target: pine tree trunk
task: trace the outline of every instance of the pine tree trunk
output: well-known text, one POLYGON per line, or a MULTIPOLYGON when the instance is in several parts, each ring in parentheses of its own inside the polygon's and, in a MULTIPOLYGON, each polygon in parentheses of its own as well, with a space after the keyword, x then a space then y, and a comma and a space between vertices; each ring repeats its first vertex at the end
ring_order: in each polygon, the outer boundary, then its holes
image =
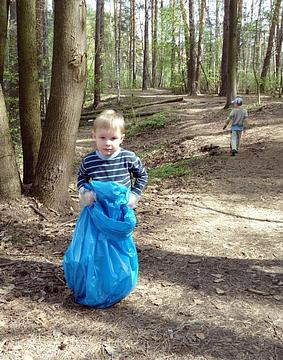
POLYGON ((257 70, 260 62, 260 46, 261 38, 260 40, 261 35, 261 31, 259 30, 259 26, 261 14, 262 2, 264 0, 260 0, 258 6, 258 14, 255 25, 255 33, 253 50, 253 72, 256 83, 258 102, 259 106, 261 103, 260 78, 257 74, 257 70))
POLYGON ((155 88, 156 86, 156 75, 157 57, 157 32, 158 12, 158 0, 152 0, 152 87, 155 88))
POLYGON ((144 44, 143 63, 143 72, 142 87, 142 91, 147 90, 148 82, 148 23, 149 21, 148 16, 149 18, 148 9, 148 0, 145 0, 145 16, 144 35, 144 44))
POLYGON ((189 94, 191 95, 195 95, 196 93, 196 87, 195 80, 196 72, 195 74, 196 69, 195 52, 195 28, 194 15, 195 17, 194 10, 194 0, 189 0, 189 23, 190 43, 190 58, 189 73, 190 71, 188 86, 189 94))
POLYGON ((196 92, 200 94, 200 74, 202 58, 203 48, 203 38, 204 28, 205 14, 206 0, 201 0, 201 2, 199 12, 199 30, 198 45, 198 49, 196 73, 196 77, 195 81, 196 85, 196 92))
MULTIPOLYGON (((163 83, 164 62, 164 48, 165 47, 161 46, 159 52, 159 64, 158 83, 158 87, 162 87, 163 83)), ((159 10, 160 18, 160 33, 159 37, 160 39, 160 43, 163 44, 165 35, 164 32, 164 27, 165 23, 164 18, 164 5, 163 0, 160 0, 160 12, 159 10)))
POLYGON ((229 36, 228 59, 228 79, 227 88, 226 103, 225 108, 228 108, 231 104, 232 99, 236 97, 237 94, 236 83, 237 67, 236 69, 237 49, 237 0, 230 0, 229 9, 229 36))
POLYGON ((85 0, 55 0, 54 23, 54 35, 51 88, 45 123, 39 155, 33 191, 35 196, 46 205, 59 209, 65 205, 68 200, 68 188, 75 149, 75 145, 81 110, 86 76, 86 5, 85 0))
POLYGON ((220 87, 219 96, 226 96, 227 92, 227 88, 228 64, 228 55, 229 33, 229 6, 230 0, 224 0, 224 12, 223 33, 223 44, 222 51, 221 72, 221 82, 220 87))
POLYGON ((188 90, 188 80, 190 76, 190 45, 189 30, 185 8, 183 0, 180 0, 180 8, 182 16, 184 31, 185 44, 186 62, 186 81, 185 85, 186 93, 188 90))
POLYGON ((282 51, 283 33, 283 9, 282 7, 281 20, 280 24, 278 27, 276 43, 276 78, 277 86, 280 87, 280 74, 282 66, 281 62, 282 56, 282 51))
POLYGON ((236 67, 238 71, 239 59, 240 61, 241 45, 241 38, 242 26, 243 8, 243 0, 238 0, 238 8, 237 13, 238 11, 237 22, 237 52, 236 67))
POLYGON ((9 123, 7 115, 6 110, 2 88, 0 83, 0 147, 1 151, 0 156, 0 166, 1 170, 0 175, 0 199, 13 199, 19 197, 21 193, 21 187, 20 178, 17 167, 16 163, 16 159, 9 128, 9 123))
POLYGON ((175 77, 176 79, 175 72, 175 68, 176 60, 175 62, 176 48, 176 38, 175 40, 176 34, 176 26, 175 21, 176 23, 175 8, 175 0, 171 0, 170 3, 171 14, 172 18, 171 23, 171 49, 170 68, 171 68, 170 85, 171 89, 173 89, 175 85, 175 77))
POLYGON ((132 22, 133 16, 133 12, 132 1, 130 1, 130 19, 129 17, 130 23, 130 27, 128 37, 129 41, 128 60, 128 85, 127 87, 131 88, 132 86, 132 61, 133 49, 132 51, 133 45, 133 31, 132 27, 133 23, 132 22))
POLYGON ((18 107, 19 91, 18 71, 17 52, 17 23, 16 4, 16 0, 11 0, 10 2, 8 22, 7 37, 6 58, 5 69, 7 69, 8 73, 14 75, 4 80, 4 88, 3 90, 6 96, 10 98, 10 100, 6 105, 7 111, 12 118, 18 118, 19 106, 18 107))
POLYGON ((118 2, 114 0, 114 22, 115 30, 114 28, 115 36, 115 52, 116 72, 116 76, 117 98, 117 103, 120 104, 121 90, 120 69, 121 71, 121 24, 122 4, 122 0, 118 0, 118 2))
POLYGON ((37 43, 38 65, 40 84, 39 83, 40 95, 40 105, 41 117, 45 117, 47 105, 48 97, 48 39, 47 16, 47 0, 37 0, 37 43))
POLYGON ((0 0, 0 85, 4 86, 3 85, 4 64, 5 60, 5 51, 6 47, 8 18, 9 4, 9 0, 0 0))
POLYGON ((102 75, 102 48, 103 44, 104 24, 104 0, 96 0, 96 16, 95 39, 95 63, 94 76, 95 80, 94 93, 94 102, 93 106, 95 109, 100 102, 101 100, 102 75))
POLYGON ((265 88, 266 77, 269 69, 272 52, 273 45, 276 26, 277 22, 278 22, 281 3, 281 0, 276 0, 273 13, 272 19, 272 23, 270 29, 267 48, 266 53, 263 64, 261 75, 261 83, 260 88, 261 86, 261 92, 263 92, 265 88))
POLYGON ((214 65, 215 69, 214 82, 215 93, 219 94, 220 86, 220 48, 219 44, 220 34, 220 19, 221 5, 222 1, 220 0, 216 0, 215 7, 215 48, 214 65))
POLYGON ((36 0, 17 0, 17 23, 18 45, 19 80, 19 102, 20 116, 21 134, 23 153, 23 183, 28 184, 32 183, 34 178, 38 155, 41 137, 40 108, 39 82, 37 62, 37 48, 36 25, 36 0))
POLYGON ((136 5, 135 0, 131 0, 132 8, 133 9, 132 12, 132 85, 134 89, 136 86, 136 10, 135 12, 136 5))

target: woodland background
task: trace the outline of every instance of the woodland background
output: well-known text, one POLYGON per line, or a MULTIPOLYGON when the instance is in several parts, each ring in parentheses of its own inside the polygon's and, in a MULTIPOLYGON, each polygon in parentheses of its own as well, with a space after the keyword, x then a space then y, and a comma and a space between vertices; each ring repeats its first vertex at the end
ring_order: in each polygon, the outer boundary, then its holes
POLYGON ((135 89, 170 89, 173 94, 187 94, 191 96, 202 94, 226 96, 226 107, 230 107, 231 99, 238 94, 257 94, 257 101, 260 105, 262 93, 282 97, 282 48, 283 24, 282 1, 256 0, 202 0, 102 1, 74 1, 21 0, 17 1, 1 0, 0 39, 0 80, 3 91, 1 95, 1 167, 5 170, 1 175, 0 197, 12 198, 19 196, 21 191, 27 189, 44 203, 60 208, 68 197, 67 190, 74 153, 75 143, 81 113, 85 120, 95 117, 104 95, 117 97, 117 108, 126 112, 129 119, 134 118, 134 93, 135 89), (132 100, 128 109, 122 105, 121 94, 126 89, 132 100), (16 158, 13 153, 14 144, 16 148, 16 158))

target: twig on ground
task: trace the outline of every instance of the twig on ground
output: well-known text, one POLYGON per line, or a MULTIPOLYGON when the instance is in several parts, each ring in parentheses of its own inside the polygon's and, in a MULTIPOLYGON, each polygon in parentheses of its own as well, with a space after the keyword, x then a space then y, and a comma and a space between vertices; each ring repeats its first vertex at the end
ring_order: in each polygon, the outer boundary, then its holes
POLYGON ((31 204, 29 204, 29 207, 33 209, 36 214, 42 217, 46 220, 48 221, 48 218, 40 211, 34 206, 31 204))

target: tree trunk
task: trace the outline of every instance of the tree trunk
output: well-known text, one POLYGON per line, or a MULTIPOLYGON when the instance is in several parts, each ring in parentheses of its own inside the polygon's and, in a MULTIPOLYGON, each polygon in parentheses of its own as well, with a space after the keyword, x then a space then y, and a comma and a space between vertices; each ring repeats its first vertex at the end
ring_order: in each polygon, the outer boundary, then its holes
POLYGON ((270 29, 267 48, 266 53, 263 64, 261 75, 261 82, 260 86, 261 88, 261 92, 263 92, 265 88, 266 77, 267 75, 270 64, 270 60, 271 58, 274 39, 275 29, 276 29, 276 25, 278 22, 281 3, 281 0, 276 0, 273 13, 271 26, 270 29))
POLYGON ((226 96, 227 92, 227 84, 228 78, 227 80, 228 72, 228 56, 229 34, 229 6, 230 0, 224 0, 224 12, 223 33, 223 44, 222 51, 221 72, 221 82, 220 87, 219 96, 226 96))
POLYGON ((236 97, 237 92, 236 85, 236 77, 237 73, 236 69, 237 49, 237 0, 230 0, 229 9, 229 36, 228 59, 228 79, 227 88, 226 103, 225 108, 228 108, 231 104, 232 99, 236 97))
POLYGON ((282 9, 281 18, 281 22, 278 28, 276 43, 276 82, 278 87, 280 87, 280 74, 282 66, 281 61, 282 55, 282 51, 283 33, 283 7, 282 9))
POLYGON ((136 86, 136 13, 135 9, 136 5, 135 0, 131 0, 133 12, 132 15, 132 85, 134 89, 136 86))
POLYGON ((199 29, 198 46, 196 74, 196 80, 195 78, 196 88, 196 92, 200 94, 200 74, 202 58, 203 48, 203 38, 204 28, 205 14, 206 0, 201 0, 201 2, 199 12, 199 29))
POLYGON ((5 62, 5 68, 9 74, 13 74, 8 78, 4 80, 4 86, 3 90, 5 94, 10 100, 6 105, 7 111, 12 118, 18 118, 19 108, 18 102, 19 96, 19 87, 18 72, 17 49, 17 28, 16 1, 12 0, 10 2, 8 22, 7 37, 6 57, 5 62))
POLYGON ((196 69, 195 52, 195 28, 194 15, 195 17, 194 10, 194 0, 189 0, 189 23, 190 43, 190 61, 189 70, 190 74, 188 84, 189 95, 195 95, 196 93, 195 74, 196 69))
POLYGON ((184 31, 185 44, 186 62, 186 79, 185 88, 187 92, 188 90, 188 80, 190 76, 190 45, 189 30, 185 8, 183 0, 180 0, 180 8, 182 16, 184 31))
POLYGON ((159 68, 158 75, 158 87, 162 87, 163 83, 164 63, 164 46, 163 46, 165 34, 164 28, 165 26, 164 9, 164 5, 163 0, 160 0, 160 8, 159 12, 160 16, 160 30, 159 37, 161 46, 159 48, 159 63, 158 70, 159 68))
POLYGON ((220 48, 219 44, 220 34, 220 21, 221 5, 222 1, 220 0, 216 0, 215 7, 215 38, 214 43, 215 41, 214 70, 214 77, 213 75, 214 81, 214 90, 218 95, 220 88, 220 79, 219 81, 220 75, 220 48))
POLYGON ((170 85, 171 89, 173 89, 175 85, 175 78, 176 80, 175 70, 176 60, 175 62, 176 48, 176 38, 175 40, 176 34, 176 25, 175 6, 175 0, 171 0, 170 3, 171 14, 172 18, 171 25, 171 53, 170 64, 171 72, 170 81, 170 85))
POLYGON ((145 0, 145 16, 144 35, 144 44, 143 63, 143 72, 142 87, 142 91, 147 90, 148 82, 148 23, 149 21, 148 16, 149 18, 148 11, 148 0, 145 0))
POLYGON ((37 48, 39 77, 40 81, 39 85, 40 93, 40 107, 41 117, 45 117, 47 107, 48 95, 48 35, 47 12, 47 0, 36 0, 37 10, 37 48))
POLYGON ((81 110, 86 76, 86 5, 85 0, 55 0, 54 23, 54 35, 51 88, 45 123, 39 155, 33 191, 35 196, 46 205, 59 209, 65 205, 68 200, 68 188, 75 149, 75 145, 81 110))
POLYGON ((242 26, 243 8, 243 0, 238 0, 238 6, 237 13, 238 11, 237 22, 237 51, 236 66, 238 72, 239 58, 240 60, 241 46, 241 38, 242 26))
POLYGON ((0 166, 1 170, 0 175, 0 198, 11 199, 19 197, 21 193, 21 188, 20 177, 17 169, 16 160, 15 154, 9 129, 9 123, 7 115, 6 110, 2 88, 0 83, 0 146, 1 150, 0 157, 0 166))
POLYGON ((37 62, 37 50, 36 27, 36 0, 17 0, 17 23, 18 45, 19 80, 19 102, 20 116, 21 134, 23 153, 23 183, 28 184, 32 183, 34 178, 38 155, 41 137, 40 108, 39 82, 37 62))
POLYGON ((9 0, 0 0, 0 85, 4 86, 3 85, 4 64, 5 60, 5 51, 6 47, 7 33, 8 18, 9 4, 9 0))
POLYGON ((120 104, 121 92, 120 69, 121 71, 121 24, 122 4, 122 0, 114 1, 114 22, 115 30, 114 28, 115 38, 115 54, 116 72, 116 76, 117 98, 117 103, 120 104))
POLYGON ((157 31, 158 11, 158 0, 152 0, 152 87, 155 88, 156 86, 156 75, 157 57, 157 31))
POLYGON ((96 16, 95 39, 95 62, 94 77, 95 81, 94 90, 94 102, 93 106, 95 109, 100 102, 101 100, 102 75, 102 53, 104 29, 104 0, 96 0, 96 16))
POLYGON ((253 72, 256 83, 258 100, 258 104, 260 105, 261 103, 261 99, 260 80, 258 74, 257 76, 257 71, 260 59, 259 53, 260 43, 261 39, 260 38, 261 33, 258 29, 260 20, 262 3, 263 0, 259 0, 258 10, 258 14, 255 25, 255 33, 253 51, 253 72))

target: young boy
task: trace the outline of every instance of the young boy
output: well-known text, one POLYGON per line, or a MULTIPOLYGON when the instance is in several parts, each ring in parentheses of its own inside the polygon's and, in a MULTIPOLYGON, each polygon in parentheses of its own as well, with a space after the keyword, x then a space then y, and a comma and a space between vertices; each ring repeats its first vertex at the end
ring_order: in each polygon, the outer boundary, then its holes
POLYGON ((230 141, 231 156, 236 156, 234 155, 238 153, 239 149, 241 136, 243 131, 245 132, 245 131, 247 127, 247 119, 248 115, 247 110, 242 108, 242 102, 243 104, 242 98, 238 97, 236 97, 232 102, 234 108, 232 110, 227 119, 223 128, 224 131, 232 119, 231 132, 231 143, 230 141))
POLYGON ((146 171, 139 158, 134 153, 120 147, 125 135, 125 123, 122 115, 113 110, 104 110, 95 120, 93 126, 92 136, 96 144, 97 150, 86 155, 83 160, 79 169, 77 185, 79 190, 80 201, 85 205, 91 205, 95 200, 95 194, 83 186, 91 180, 104 181, 112 181, 120 183, 131 188, 131 192, 129 197, 128 206, 134 209, 148 180, 148 176, 146 171))

